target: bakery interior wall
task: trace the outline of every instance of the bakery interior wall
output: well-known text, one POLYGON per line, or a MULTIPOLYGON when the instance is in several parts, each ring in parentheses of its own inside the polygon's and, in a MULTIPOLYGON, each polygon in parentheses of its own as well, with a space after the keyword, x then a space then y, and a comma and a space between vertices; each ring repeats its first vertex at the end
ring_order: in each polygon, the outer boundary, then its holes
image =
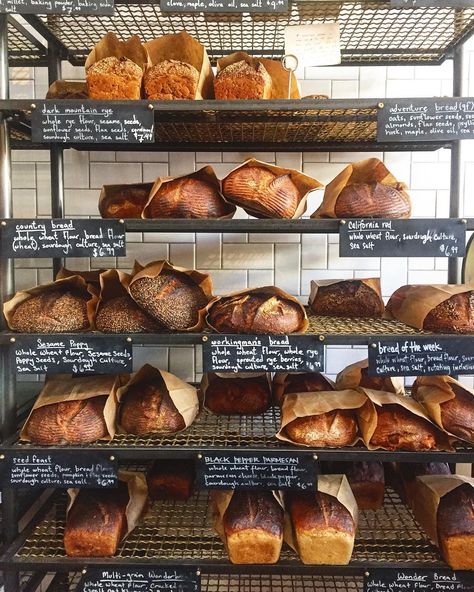
MULTIPOLYGON (((351 278, 381 276, 384 299, 404 283, 447 283, 447 258, 339 258, 337 235, 253 234, 209 234, 177 233, 170 236, 159 233, 129 233, 126 259, 67 259, 68 269, 92 269, 100 267, 117 267, 129 271, 135 259, 144 262, 165 258, 177 265, 211 273, 217 294, 245 288, 274 284, 297 296, 306 304, 311 279, 351 278)), ((153 181, 157 176, 185 174, 210 163, 221 178, 249 156, 304 171, 326 184, 349 163, 372 156, 383 159, 390 170, 410 187, 414 217, 448 217, 450 170, 450 153, 448 149, 433 152, 347 153, 315 153, 163 152, 84 152, 69 149, 65 153, 65 215, 76 217, 97 216, 99 191, 103 184, 153 181)), ((452 96, 452 62, 448 60, 440 66, 338 67, 307 68, 298 72, 303 94, 326 94, 333 98, 362 98, 452 96)), ((13 151, 13 170, 14 217, 51 217, 49 151, 13 151)), ((146 362, 175 373, 185 380, 199 380, 201 375, 200 348, 182 347, 141 347, 134 350, 134 364, 137 369, 146 362)), ((10 94, 17 99, 43 98, 47 90, 47 68, 12 68, 10 94)), ((21 260, 15 260, 16 289, 21 289, 49 281, 52 276, 51 259, 21 260)), ((474 140, 463 142, 464 215, 474 217, 474 140)), ((366 356, 366 349, 332 346, 327 351, 327 372, 331 377, 346 365, 366 356)), ((474 37, 465 47, 465 95, 474 97, 474 37)), ((63 79, 84 79, 83 69, 63 62, 63 79)), ((322 190, 309 195, 307 215, 314 211, 322 199, 322 190)), ((248 217, 241 209, 235 217, 248 217)), ((465 381, 472 384, 472 376, 465 381)))

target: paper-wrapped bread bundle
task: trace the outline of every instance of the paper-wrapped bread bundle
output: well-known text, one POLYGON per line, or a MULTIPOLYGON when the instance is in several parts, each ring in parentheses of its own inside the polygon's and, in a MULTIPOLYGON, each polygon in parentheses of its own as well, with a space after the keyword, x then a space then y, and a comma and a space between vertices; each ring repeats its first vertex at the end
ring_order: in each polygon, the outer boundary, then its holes
POLYGON ((323 473, 328 474, 345 474, 356 500, 359 510, 376 510, 381 508, 384 500, 385 484, 385 477, 383 463, 374 461, 346 462, 340 462, 324 463, 323 473))
POLYGON ((328 391, 334 390, 334 385, 332 381, 327 378, 322 374, 318 372, 309 372, 305 373, 276 373, 273 379, 273 393, 276 400, 281 407, 286 395, 293 393, 309 392, 328 391))
POLYGON ((337 374, 335 386, 338 390, 345 389, 355 389, 359 387, 363 387, 371 389, 401 394, 405 393, 403 377, 379 376, 369 376, 368 371, 368 360, 366 359, 350 365, 337 374))
POLYGON ((141 218, 143 210, 149 198, 150 192, 154 183, 134 183, 136 184, 116 185, 107 185, 103 186, 100 194, 98 207, 102 218, 126 219, 141 218))
POLYGON ((427 462, 425 463, 401 462, 396 464, 394 486, 399 493, 403 501, 410 506, 413 507, 417 491, 417 487, 419 483, 417 477, 429 475, 451 475, 451 471, 448 463, 442 462, 427 462))
POLYGON ((311 290, 309 300, 309 306, 315 314, 326 316, 379 318, 383 315, 384 307, 381 291, 379 277, 353 280, 325 280, 311 281, 311 290))
POLYGON ((270 405, 272 396, 269 374, 242 373, 222 374, 209 373, 203 375, 201 383, 201 392, 204 398, 204 406, 213 413, 223 415, 257 415, 265 412, 270 405))

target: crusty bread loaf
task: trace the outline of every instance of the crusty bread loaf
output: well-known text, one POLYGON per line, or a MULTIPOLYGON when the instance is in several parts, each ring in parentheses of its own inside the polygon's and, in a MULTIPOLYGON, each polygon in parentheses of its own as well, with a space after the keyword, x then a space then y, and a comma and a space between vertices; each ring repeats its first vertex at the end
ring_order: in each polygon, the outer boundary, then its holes
POLYGON ((276 382, 274 382, 274 391, 279 405, 282 405, 286 395, 294 393, 311 392, 330 391, 334 390, 334 386, 323 374, 316 372, 303 373, 287 374, 280 389, 276 382))
POLYGON ((103 218, 127 219, 134 218, 141 218, 143 210, 148 200, 151 184, 130 184, 118 188, 99 202, 99 211, 103 218))
POLYGON ((442 462, 415 463, 410 462, 398 463, 396 470, 396 489, 400 491, 400 494, 404 502, 413 506, 413 501, 416 495, 417 481, 417 476, 434 475, 450 475, 451 471, 448 463, 442 462))
POLYGON ((314 298, 310 302, 310 307, 315 314, 326 316, 349 317, 359 317, 378 318, 382 316, 384 309, 384 304, 382 298, 377 292, 360 280, 344 280, 338 282, 319 286, 314 298))
POLYGON ((437 534, 440 549, 444 559, 453 570, 474 570, 474 487, 466 482, 443 496, 440 501, 437 512, 437 534))
POLYGON ((379 218, 409 218, 411 213, 411 204, 407 195, 402 192, 403 186, 399 184, 395 187, 375 182, 373 183, 355 183, 346 185, 337 198, 335 206, 335 213, 337 218, 358 218, 362 217, 379 218))
POLYGON ((87 310, 87 301, 91 297, 82 292, 73 290, 51 289, 31 296, 19 304, 14 311, 10 322, 11 330, 28 333, 58 333, 82 331, 89 328, 89 322, 87 310))
POLYGON ((127 529, 126 509, 129 499, 128 489, 125 483, 119 483, 118 489, 84 489, 79 492, 67 516, 64 534, 64 546, 67 555, 73 557, 112 557, 116 552, 119 544, 127 529))
POLYGON ((294 535, 301 560, 306 564, 348 564, 352 554, 355 536, 355 523, 348 509, 334 497, 319 491, 317 492, 293 492, 289 495, 287 508, 290 516, 294 535))
POLYGON ((359 386, 375 390, 380 390, 388 392, 396 392, 394 385, 390 377, 378 376, 369 376, 368 371, 368 367, 364 367, 366 368, 361 368, 361 377, 359 386))
POLYGON ((338 409, 318 415, 297 418, 289 423, 285 429, 287 437, 293 442, 315 447, 340 447, 352 445, 358 434, 358 428, 355 411, 351 409, 338 409))
POLYGON ((337 463, 337 468, 336 473, 344 473, 350 485, 358 506, 359 510, 376 510, 382 507, 384 498, 385 484, 384 468, 381 462, 372 461, 374 462, 361 461, 359 462, 351 462, 337 463))
POLYGON ((157 332, 163 329, 161 325, 138 306, 131 297, 127 295, 123 295, 111 299, 101 304, 96 315, 95 325, 98 330, 107 333, 128 333, 157 332))
POLYGON ((238 414, 239 415, 254 415, 263 413, 268 409, 271 399, 271 390, 266 376, 250 377, 232 377, 232 378, 209 375, 209 384, 205 393, 205 406, 212 412, 217 414, 226 415, 238 414))
POLYGON ((147 69, 144 78, 144 85, 145 95, 147 99, 156 100, 195 99, 197 94, 199 79, 199 72, 195 67, 187 63, 176 60, 164 60, 147 69))
POLYGON ((147 481, 150 499, 155 500, 171 500, 186 501, 192 495, 195 478, 195 468, 193 460, 159 459, 154 462, 147 476, 147 481))
POLYGON ((88 93, 90 99, 99 100, 107 100, 126 99, 137 100, 141 98, 141 88, 143 73, 143 69, 131 60, 125 57, 118 58, 113 56, 101 59, 88 68, 86 72, 86 77, 88 93))
POLYGON ((79 100, 88 98, 87 87, 86 83, 82 81, 64 80, 57 80, 51 84, 48 90, 45 99, 70 99, 79 100))
POLYGON ((272 80, 266 69, 260 61, 253 65, 243 60, 229 65, 219 72, 214 80, 215 99, 220 100, 247 99, 271 99, 272 80))
POLYGON ((432 309, 425 318, 423 325, 423 329, 435 332, 444 333, 469 333, 474 332, 474 291, 468 291, 464 293, 454 295, 449 298, 432 309))
POLYGON ((283 540, 283 509, 270 491, 235 491, 224 514, 223 523, 227 549, 230 561, 236 564, 269 564, 276 563, 279 558, 283 540))
POLYGON ((438 436, 436 427, 431 424, 425 419, 414 414, 399 405, 393 404, 380 406, 375 406, 377 414, 377 426, 370 440, 370 444, 375 447, 379 447, 388 450, 410 450, 414 451, 425 450, 431 450, 436 448, 438 436))

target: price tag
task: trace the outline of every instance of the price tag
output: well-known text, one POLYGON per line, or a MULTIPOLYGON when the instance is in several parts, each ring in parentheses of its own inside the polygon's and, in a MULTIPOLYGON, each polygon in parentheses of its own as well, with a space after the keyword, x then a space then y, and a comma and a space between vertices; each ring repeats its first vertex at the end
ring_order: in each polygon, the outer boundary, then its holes
POLYGON ((316 335, 312 341, 306 336, 292 335, 288 336, 270 335, 248 335, 236 336, 210 335, 204 337, 203 348, 203 362, 204 372, 244 372, 277 371, 296 372, 311 371, 318 372, 324 370, 324 347, 316 335))
POLYGON ((120 591, 133 592, 201 592, 200 576, 196 570, 178 567, 161 568, 145 567, 115 567, 107 568, 87 568, 78 585, 77 592, 116 592, 120 591))
POLYGON ((429 375, 474 374, 474 338, 462 338, 454 336, 427 336, 400 339, 388 339, 373 341, 368 347, 369 360, 368 375, 373 376, 408 376, 429 375))
POLYGON ((197 12, 212 13, 279 13, 288 11, 288 0, 160 0, 160 7, 163 12, 184 12, 193 13, 197 12))
POLYGON ((401 569, 386 568, 382 569, 371 569, 365 574, 363 588, 364 592, 430 592, 434 591, 441 592, 474 592, 474 573, 466 571, 454 571, 447 569, 434 570, 432 569, 401 569))
POLYGON ((420 219, 398 220, 370 219, 349 219, 340 224, 339 231, 340 256, 347 257, 463 257, 465 253, 465 238, 466 226, 462 220, 446 219, 438 219, 428 220, 420 219))
POLYGON ((1 252, 3 258, 70 257, 118 257, 126 255, 126 236, 124 224, 116 220, 84 219, 8 219, 2 221, 0 226, 1 252))
POLYGON ((258 454, 244 453, 236 455, 225 453, 212 453, 199 455, 196 466, 198 486, 205 489, 243 490, 262 489, 279 490, 283 489, 316 490, 317 476, 317 465, 312 453, 274 453, 258 454))
POLYGON ((45 335, 40 337, 29 335, 20 334, 15 338, 14 351, 15 366, 18 374, 69 373, 79 374, 84 373, 110 374, 132 372, 133 355, 131 342, 117 336, 107 335, 107 339, 97 336, 79 335, 72 338, 59 335, 45 335))
POLYGON ((118 462, 109 455, 89 450, 72 454, 66 450, 62 451, 55 450, 46 452, 5 452, 5 458, 0 463, 0 468, 4 484, 14 488, 112 488, 117 487, 118 477, 118 462))
POLYGON ((340 35, 339 22, 318 24, 287 26, 285 29, 285 54, 295 55, 298 59, 298 64, 303 67, 333 65, 341 63, 340 35))
POLYGON ((63 14, 68 15, 72 14, 95 15, 114 15, 114 0, 0 0, 0 13, 33 14, 63 14))
POLYGON ((137 144, 154 142, 154 114, 147 101, 128 101, 121 103, 88 100, 84 101, 69 100, 39 101, 32 111, 32 142, 73 144, 80 143, 114 144, 119 143, 137 144))

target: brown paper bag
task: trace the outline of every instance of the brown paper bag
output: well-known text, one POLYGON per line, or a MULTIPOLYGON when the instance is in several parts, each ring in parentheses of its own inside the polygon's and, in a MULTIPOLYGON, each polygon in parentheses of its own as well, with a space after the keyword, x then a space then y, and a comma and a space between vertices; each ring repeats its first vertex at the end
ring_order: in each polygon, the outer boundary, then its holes
POLYGON ((155 65, 166 60, 176 60, 193 66, 199 73, 199 79, 195 99, 210 99, 214 98, 214 89, 213 84, 214 76, 208 55, 205 47, 184 31, 179 33, 166 35, 143 44, 150 57, 150 64, 155 65))
POLYGON ((142 214, 142 218, 152 218, 150 210, 150 206, 156 197, 159 190, 162 186, 176 179, 182 179, 186 178, 193 179, 198 179, 206 182, 215 187, 215 189, 219 192, 226 209, 226 214, 217 219, 224 219, 231 218, 235 215, 236 207, 233 205, 226 201, 222 194, 220 183, 215 174, 214 169, 210 166, 206 166, 191 174, 179 176, 178 177, 168 176, 158 177, 153 186, 150 192, 149 197, 142 214))
POLYGON ((95 63, 108 57, 115 57, 119 59, 124 57, 136 63, 144 72, 150 63, 148 52, 138 36, 134 35, 125 41, 120 41, 114 32, 108 32, 94 47, 87 57, 85 64, 86 71, 95 63))
POLYGON ((458 284, 456 285, 409 285, 403 286, 394 292, 388 302, 385 311, 384 317, 388 319, 395 319, 420 330, 423 329, 423 325, 426 317, 435 307, 455 295, 474 290, 474 284, 458 284))
MULTIPOLYGON (((212 287, 212 280, 209 274, 201 273, 195 270, 190 270, 180 267, 174 266, 168 261, 161 260, 150 263, 143 267, 135 262, 135 270, 141 269, 132 274, 132 278, 129 284, 129 288, 134 282, 143 277, 148 277, 153 278, 159 275, 162 270, 166 270, 177 271, 186 274, 197 285, 201 288, 209 302, 213 300, 212 287)), ((207 307, 199 310, 198 322, 194 326, 181 330, 184 332, 196 332, 201 330, 205 325, 205 318, 207 311, 207 307)), ((129 289, 129 293, 133 297, 129 289)))
MULTIPOLYGON (((285 397, 282 408, 281 424, 279 432, 276 435, 277 439, 299 445, 309 447, 305 444, 293 442, 286 434, 286 427, 293 421, 299 418, 307 417, 324 414, 336 410, 354 410, 354 417, 357 417, 356 411, 363 407, 367 400, 367 398, 363 392, 355 390, 347 390, 339 391, 321 391, 314 394, 310 393, 303 393, 289 394, 285 397)), ((349 446, 354 446, 361 438, 358 436, 349 446)))
MULTIPOLYGON (((361 381, 363 377, 363 371, 368 368, 368 359, 365 359, 348 366, 337 374, 335 385, 338 390, 347 389, 356 389, 361 385, 361 381)), ((401 395, 405 395, 404 380, 402 377, 395 377, 386 376, 382 377, 373 377, 382 383, 384 391, 391 392, 401 395)))
MULTIPOLYGON (((292 373, 278 372, 274 374, 272 384, 272 388, 273 396, 275 400, 280 407, 283 403, 285 397, 285 393, 288 382, 288 377, 295 374, 311 374, 309 373, 292 373)), ((333 387, 335 386, 333 381, 325 376, 321 373, 319 373, 324 380, 331 386, 333 387)), ((316 371, 314 374, 318 374, 316 371)))
MULTIPOLYGON (((310 295, 308 301, 310 308, 316 300, 319 288, 323 286, 330 286, 338 283, 351 281, 347 279, 338 279, 334 280, 311 280, 310 295)), ((373 291, 380 301, 382 306, 382 311, 384 306, 381 291, 380 278, 358 278, 354 281, 359 281, 364 284, 368 287, 373 291)))
POLYGON ((422 406, 411 398, 402 396, 397 394, 360 387, 359 391, 364 392, 368 399, 365 405, 358 410, 358 416, 359 426, 365 446, 370 450, 374 450, 381 447, 373 446, 370 442, 378 423, 378 417, 376 407, 381 407, 384 405, 397 405, 405 409, 411 413, 425 420, 432 425, 437 434, 436 440, 437 442, 436 450, 443 450, 450 451, 452 450, 446 433, 441 431, 433 423, 425 412, 422 406))
POLYGON ((76 100, 87 99, 88 97, 87 85, 85 81, 61 80, 57 80, 50 85, 46 95, 46 99, 72 99, 76 100))
POLYGON ((128 379, 128 375, 113 376, 109 375, 79 376, 61 374, 47 379, 24 424, 20 434, 20 439, 27 442, 31 441, 27 433, 27 428, 31 417, 34 410, 54 404, 63 402, 88 400, 97 397, 106 395, 107 399, 104 408, 104 419, 108 434, 103 440, 112 440, 115 434, 115 430, 117 407, 117 389, 128 379))
POLYGON ((51 290, 60 289, 78 291, 88 296, 87 307, 87 313, 89 322, 89 326, 86 331, 94 329, 94 316, 98 298, 95 288, 90 284, 86 284, 86 281, 78 275, 75 275, 51 282, 47 284, 43 284, 29 289, 17 292, 11 299, 4 303, 3 308, 4 315, 7 321, 9 328, 12 329, 10 324, 16 309, 20 304, 31 297, 51 290))
POLYGON ((130 191, 131 195, 134 190, 140 192, 138 197, 133 198, 130 194, 130 200, 134 205, 137 204, 143 203, 143 208, 147 202, 148 198, 147 196, 142 203, 141 196, 142 193, 148 196, 153 186, 153 183, 139 183, 110 185, 104 185, 101 189, 98 206, 99 212, 102 218, 118 218, 117 214, 113 215, 108 212, 111 203, 112 204, 117 196, 123 195, 124 191, 126 192, 130 191))
POLYGON ((100 274, 106 271, 106 269, 102 269, 87 271, 73 271, 68 269, 62 266, 56 275, 55 280, 63 279, 68 278, 72 276, 78 276, 84 279, 87 284, 92 284, 97 292, 100 288, 100 274))
MULTIPOLYGON (((197 391, 193 386, 183 381, 171 373, 156 368, 146 363, 139 371, 132 375, 129 381, 117 390, 117 397, 119 404, 132 385, 141 383, 146 384, 152 382, 157 382, 165 387, 172 401, 178 412, 182 416, 185 426, 184 430, 189 427, 195 419, 199 411, 199 403, 197 391)), ((119 433, 125 433, 122 427, 118 424, 119 433)))
POLYGON ((271 374, 263 372, 258 373, 250 372, 241 372, 239 373, 204 373, 201 380, 200 387, 200 391, 203 402, 204 408, 211 413, 213 412, 207 408, 205 403, 207 388, 218 378, 223 378, 231 380, 234 379, 243 379, 247 378, 260 381, 260 379, 267 383, 270 394, 271 392, 271 374))
MULTIPOLYGON (((246 161, 232 170, 229 175, 235 171, 245 167, 254 167, 256 166, 264 168, 279 176, 284 175, 290 175, 292 181, 298 189, 300 196, 300 200, 296 210, 291 219, 300 218, 306 210, 306 205, 308 194, 312 191, 322 187, 321 183, 315 179, 293 169, 289 169, 280 167, 251 158, 246 161)), ((239 200, 234 200, 224 195, 227 200, 243 208, 249 214, 257 218, 275 218, 275 214, 268 210, 265 205, 256 203, 251 206, 239 202, 239 200)))
POLYGON ((371 183, 376 182, 390 186, 403 192, 405 196, 409 199, 408 195, 404 190, 408 187, 403 183, 398 182, 396 178, 392 175, 383 162, 376 158, 370 158, 349 165, 340 173, 326 186, 322 203, 316 211, 311 216, 311 218, 337 218, 335 211, 336 202, 341 192, 347 185, 357 183, 371 183))

